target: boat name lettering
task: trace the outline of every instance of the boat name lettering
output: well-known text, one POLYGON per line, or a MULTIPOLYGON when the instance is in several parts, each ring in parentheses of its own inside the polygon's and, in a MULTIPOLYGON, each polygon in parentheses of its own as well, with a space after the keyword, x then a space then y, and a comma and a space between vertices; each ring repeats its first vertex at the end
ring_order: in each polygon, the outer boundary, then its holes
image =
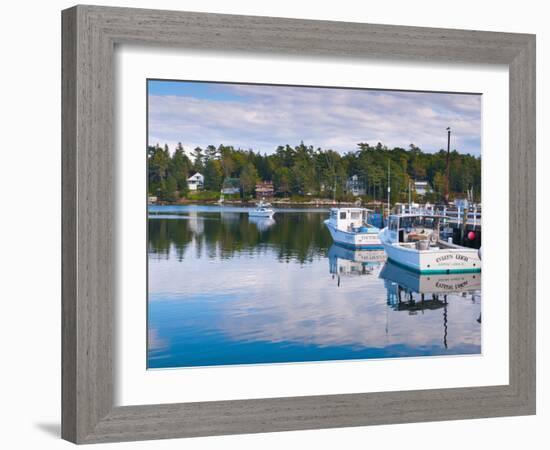
POLYGON ((469 284, 469 280, 463 280, 462 282, 458 282, 453 284, 446 283, 441 281, 437 281, 434 285, 438 288, 443 289, 450 291, 454 291, 465 288, 469 284))
POLYGON ((450 254, 446 255, 436 258, 436 263, 441 263, 439 262, 447 261, 454 258, 454 259, 467 262, 469 261, 469 258, 466 256, 459 254, 451 255, 453 254, 450 254))
POLYGON ((448 290, 452 290, 453 288, 453 286, 442 282, 437 281, 439 282, 436 282, 436 287, 442 289, 448 290))
POLYGON ((464 281, 460 283, 456 283, 455 285, 455 289, 460 289, 465 287, 469 284, 467 280, 464 280, 464 281))

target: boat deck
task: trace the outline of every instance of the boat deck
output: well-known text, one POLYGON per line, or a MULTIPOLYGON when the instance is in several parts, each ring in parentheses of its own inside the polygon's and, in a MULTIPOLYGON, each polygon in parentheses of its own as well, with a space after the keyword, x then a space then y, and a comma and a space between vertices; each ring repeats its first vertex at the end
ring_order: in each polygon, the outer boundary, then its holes
MULTIPOLYGON (((447 249, 454 250, 467 250, 471 248, 461 246, 456 244, 443 241, 439 239, 436 245, 430 245, 428 249, 418 251, 424 251, 443 250, 447 249)), ((416 246, 416 242, 401 242, 394 244, 396 246, 408 249, 418 250, 416 246)))

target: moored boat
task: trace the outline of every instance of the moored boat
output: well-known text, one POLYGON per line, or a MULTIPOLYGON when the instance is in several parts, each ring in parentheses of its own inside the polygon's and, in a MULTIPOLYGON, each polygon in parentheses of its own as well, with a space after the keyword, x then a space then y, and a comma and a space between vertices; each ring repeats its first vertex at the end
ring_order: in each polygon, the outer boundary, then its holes
POLYGON ((389 260, 396 264, 420 273, 454 273, 481 272, 481 262, 477 249, 465 247, 441 240, 439 234, 439 229, 442 216, 423 214, 403 214, 401 215, 390 215, 388 222, 388 226, 381 231, 379 236, 389 260))
POLYGON ((265 202, 262 200, 256 204, 255 208, 248 211, 249 217, 256 217, 271 218, 275 214, 275 210, 272 207, 270 203, 265 202))
POLYGON ((355 249, 383 249, 382 245, 378 235, 380 231, 380 229, 368 223, 368 216, 369 210, 362 208, 332 208, 330 211, 330 218, 324 221, 328 229, 334 242, 344 247, 355 249))

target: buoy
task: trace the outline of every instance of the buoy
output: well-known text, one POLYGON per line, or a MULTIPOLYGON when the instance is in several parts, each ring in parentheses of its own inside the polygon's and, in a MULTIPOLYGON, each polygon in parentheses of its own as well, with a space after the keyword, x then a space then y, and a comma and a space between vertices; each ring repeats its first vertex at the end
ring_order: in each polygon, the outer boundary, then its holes
POLYGON ((470 241, 473 241, 475 238, 476 237, 475 233, 476 232, 470 231, 467 236, 470 241))

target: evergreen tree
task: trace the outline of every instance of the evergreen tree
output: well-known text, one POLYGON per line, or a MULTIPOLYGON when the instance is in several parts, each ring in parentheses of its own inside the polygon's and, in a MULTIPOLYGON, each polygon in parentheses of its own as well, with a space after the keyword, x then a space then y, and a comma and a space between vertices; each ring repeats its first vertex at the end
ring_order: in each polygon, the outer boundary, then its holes
POLYGON ((204 169, 205 159, 203 151, 201 147, 196 147, 193 151, 192 155, 193 159, 193 169, 197 172, 203 173, 204 169))
POLYGON ((181 195, 187 193, 188 189, 187 179, 192 166, 191 162, 185 153, 182 144, 178 143, 175 151, 171 159, 169 169, 170 174, 175 178, 177 184, 177 188, 181 195))
POLYGON ((177 189, 177 182, 173 176, 168 176, 165 181, 165 182, 161 191, 161 199, 163 200, 172 202, 177 200, 178 196, 177 189))
POLYGON ((208 145, 205 150, 204 152, 205 162, 219 158, 219 153, 218 148, 217 148, 213 145, 208 145))
POLYGON ((240 177, 240 181, 242 189, 244 194, 252 194, 258 181, 258 173, 255 167, 252 163, 248 163, 241 172, 240 177))
POLYGON ((168 151, 161 148, 158 144, 154 147, 148 147, 148 166, 147 170, 148 174, 149 194, 155 195, 160 188, 160 184, 167 177, 170 160, 170 156, 168 151))
POLYGON ((221 190, 221 186, 223 181, 223 170, 220 161, 215 159, 209 159, 204 168, 204 189, 212 191, 217 191, 221 190))

